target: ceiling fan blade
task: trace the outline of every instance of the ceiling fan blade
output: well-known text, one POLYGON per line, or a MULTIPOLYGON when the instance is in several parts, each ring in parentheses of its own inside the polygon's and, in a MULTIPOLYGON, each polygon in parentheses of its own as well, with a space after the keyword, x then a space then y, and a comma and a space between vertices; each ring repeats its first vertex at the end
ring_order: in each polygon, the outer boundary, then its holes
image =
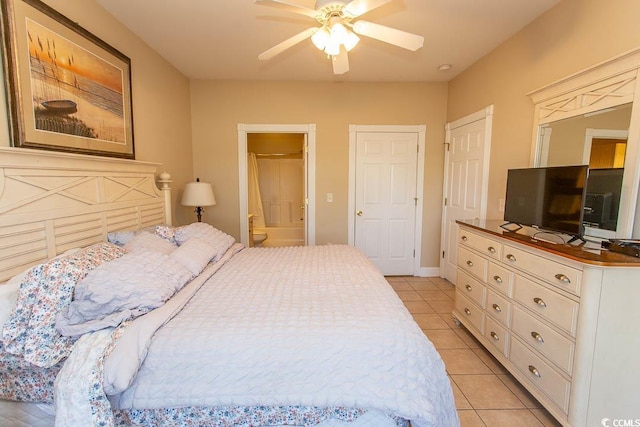
POLYGON ((307 29, 282 42, 275 46, 260 54, 258 57, 261 60, 268 60, 299 43, 310 37, 320 29, 317 27, 311 27, 307 29))
POLYGON ((393 0, 353 0, 346 5, 344 10, 350 15, 354 17, 360 16, 393 0))
POLYGON ((411 33, 366 21, 360 20, 353 24, 353 31, 358 34, 379 40, 391 44, 413 51, 420 49, 424 43, 424 37, 411 33))
POLYGON ((349 71, 349 64, 348 55, 347 51, 342 47, 340 54, 332 57, 333 71, 334 75, 340 75, 345 73, 349 71))
POLYGON ((305 15, 315 19, 318 14, 318 11, 305 7, 295 4, 280 0, 254 0, 255 4, 273 7, 276 8, 294 13, 305 15))

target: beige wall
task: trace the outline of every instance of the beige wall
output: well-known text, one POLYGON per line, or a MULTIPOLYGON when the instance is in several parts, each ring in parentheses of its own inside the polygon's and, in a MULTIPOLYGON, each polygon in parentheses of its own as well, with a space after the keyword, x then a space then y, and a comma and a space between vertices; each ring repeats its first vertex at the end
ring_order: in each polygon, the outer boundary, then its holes
MULTIPOLYGON (((502 218, 497 201, 504 196, 507 168, 528 166, 532 131, 533 107, 527 93, 558 79, 640 45, 640 32, 636 30, 640 4, 637 0, 565 0, 447 84, 443 83, 360 83, 190 81, 94 2, 83 0, 45 0, 48 4, 118 49, 131 58, 135 145, 137 159, 162 163, 173 176, 175 222, 181 224, 192 220, 192 213, 178 204, 185 182, 197 176, 213 183, 218 205, 207 209, 205 219, 239 238, 237 175, 237 123, 315 123, 317 127, 317 243, 347 242, 348 124, 427 124, 422 267, 436 267, 439 263, 439 252, 444 124, 494 104, 494 115, 489 190, 488 218, 502 218), (334 193, 334 203, 327 203, 324 196, 329 192, 334 193)), ((5 114, 0 114, 0 145, 10 145, 5 114)))
POLYGON ((489 183, 488 218, 502 218, 503 213, 498 211, 499 198, 504 198, 507 168, 528 166, 533 126, 533 105, 527 93, 581 70, 639 46, 638 16, 640 16, 640 3, 636 0, 564 0, 555 7, 450 82, 449 86, 447 120, 453 121, 491 104, 495 105, 493 127, 491 161, 489 183))
MULTIPOLYGON (((47 4, 119 50, 131 59, 134 136, 136 159, 146 161, 162 163, 162 168, 173 175, 174 222, 183 223, 192 218, 177 203, 184 183, 192 178, 192 161, 189 80, 116 20, 94 1, 80 0, 44 0, 47 4)), ((11 146, 4 102, 0 108, 0 146, 11 146)))
POLYGON ((425 189, 422 256, 421 265, 426 268, 439 266, 439 254, 444 134, 447 88, 446 83, 408 83, 404 84, 354 83, 191 81, 193 133, 194 174, 213 183, 217 204, 204 212, 206 221, 239 238, 237 124, 292 124, 313 123, 317 125, 316 202, 316 243, 347 243, 348 151, 349 124, 370 125, 409 125, 426 124, 425 189), (330 192, 334 194, 334 203, 327 203, 325 195, 330 192))

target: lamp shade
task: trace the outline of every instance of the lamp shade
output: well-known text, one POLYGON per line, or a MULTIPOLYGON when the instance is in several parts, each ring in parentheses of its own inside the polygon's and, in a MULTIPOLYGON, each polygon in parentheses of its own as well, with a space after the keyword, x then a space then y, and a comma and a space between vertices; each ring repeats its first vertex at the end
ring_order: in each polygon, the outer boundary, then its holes
POLYGON ((214 195, 211 184, 207 182, 200 182, 199 179, 195 182, 189 182, 185 184, 183 195, 181 202, 182 206, 193 206, 197 207, 206 206, 211 206, 216 204, 215 196, 214 195))

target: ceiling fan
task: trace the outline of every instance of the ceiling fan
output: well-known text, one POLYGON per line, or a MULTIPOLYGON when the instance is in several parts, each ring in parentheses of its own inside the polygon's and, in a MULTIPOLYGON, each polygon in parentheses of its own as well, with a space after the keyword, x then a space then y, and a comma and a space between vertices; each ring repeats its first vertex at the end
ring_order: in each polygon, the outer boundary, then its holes
POLYGON ((362 15, 393 0, 317 0, 314 9, 281 0, 255 0, 256 4, 278 8, 286 11, 304 15, 314 19, 319 23, 320 27, 311 27, 297 34, 269 49, 258 56, 259 60, 268 60, 299 43, 309 38, 317 48, 325 52, 332 61, 334 74, 345 74, 349 69, 348 53, 360 40, 358 34, 413 51, 419 50, 423 46, 424 40, 422 36, 385 26, 362 20, 354 21, 362 15))

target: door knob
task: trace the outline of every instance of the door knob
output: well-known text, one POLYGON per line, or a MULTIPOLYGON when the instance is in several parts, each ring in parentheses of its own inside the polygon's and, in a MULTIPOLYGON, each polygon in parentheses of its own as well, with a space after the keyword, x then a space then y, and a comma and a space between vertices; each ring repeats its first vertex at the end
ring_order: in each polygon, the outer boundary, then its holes
POLYGON ((356 214, 358 215, 356 216, 361 216, 363 215, 363 211, 362 210, 358 210, 356 214))

